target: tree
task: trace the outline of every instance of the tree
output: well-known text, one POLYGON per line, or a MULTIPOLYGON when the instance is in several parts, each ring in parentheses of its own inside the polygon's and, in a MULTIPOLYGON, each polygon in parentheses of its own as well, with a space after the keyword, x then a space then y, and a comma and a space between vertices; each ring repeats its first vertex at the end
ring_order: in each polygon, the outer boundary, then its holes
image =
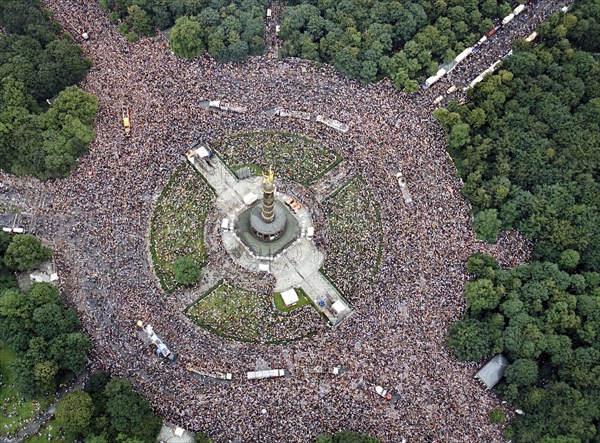
POLYGON ((500 267, 496 260, 492 257, 486 254, 476 253, 471 255, 467 261, 466 267, 468 272, 478 278, 494 279, 496 272, 500 267))
POLYGON ((535 361, 528 359, 516 359, 506 370, 505 375, 507 383, 516 385, 520 387, 531 386, 535 385, 538 380, 538 368, 535 361))
POLYGON ((490 342, 484 327, 478 321, 469 319, 464 319, 456 323, 452 324, 449 328, 448 344, 459 359, 464 361, 469 360, 479 361, 489 354, 490 342))
POLYGON ((127 11, 128 11, 127 21, 130 25, 132 29, 136 34, 146 36, 151 36, 154 32, 152 21, 150 17, 145 10, 141 9, 138 5, 133 5, 128 7, 127 11))
POLYGON ((487 279, 478 279, 476 280, 467 282, 464 292, 467 299, 467 304, 473 316, 480 316, 483 310, 492 310, 497 307, 501 299, 501 295, 494 285, 492 281, 487 279))
POLYGON ((71 375, 75 375, 81 372, 85 367, 88 361, 87 353, 91 347, 91 341, 89 337, 79 332, 72 332, 59 335, 51 341, 49 352, 53 359, 59 363, 61 369, 67 371, 71 375))
POLYGON ((477 233, 477 238, 494 244, 497 240, 497 236, 501 226, 501 222, 498 218, 498 214, 496 209, 488 209, 483 211, 478 212, 475 216, 473 224, 474 228, 477 233))
POLYGON ((176 281, 180 284, 184 285, 188 285, 193 284, 197 282, 200 276, 200 269, 194 260, 194 259, 188 256, 181 256, 176 259, 173 266, 174 274, 176 281))
POLYGON ((572 249, 569 249, 562 252, 560 256, 560 264, 563 269, 568 270, 572 270, 576 268, 579 263, 580 259, 580 254, 576 251, 572 249))
POLYGON ((62 91, 46 114, 44 114, 43 121, 45 128, 52 128, 59 129, 68 126, 75 117, 84 125, 91 126, 94 121, 98 107, 98 98, 92 95, 75 86, 70 86, 62 91))
POLYGON ((206 436, 205 433, 201 432, 197 432, 195 436, 195 442, 198 443, 214 443, 214 441, 206 436))
POLYGON ((38 394, 37 385, 35 381, 32 364, 23 357, 17 357, 11 364, 11 369, 14 375, 14 385, 18 392, 26 398, 33 398, 38 394))
POLYGON ((33 370, 33 377, 37 386, 36 391, 42 393, 51 393, 55 391, 57 386, 56 379, 59 369, 58 365, 55 361, 47 360, 46 361, 35 363, 33 370))
POLYGON ((91 423, 93 408, 92 398, 86 392, 79 390, 73 390, 62 399, 59 403, 56 412, 56 419, 67 433, 74 436, 84 434, 91 423))
POLYGON ((106 372, 102 371, 97 371, 92 373, 88 379, 85 384, 84 390, 92 396, 94 396, 98 394, 102 394, 107 384, 110 380, 110 376, 106 372))
POLYGON ((464 123, 458 123, 453 126, 451 131, 448 137, 448 144, 450 148, 455 149, 460 148, 464 146, 469 142, 470 138, 470 128, 468 124, 464 123))
POLYGON ((46 339, 51 339, 61 334, 74 331, 78 325, 78 321, 75 312, 63 308, 56 304, 45 304, 35 309, 32 316, 34 332, 46 339))
POLYGON ((34 283, 28 291, 26 299, 29 305, 33 309, 48 304, 60 304, 61 302, 59 291, 55 286, 49 283, 34 283))
POLYGON ((206 50, 204 42, 204 37, 201 22, 195 17, 188 17, 184 16, 177 19, 173 28, 169 36, 170 46, 175 54, 190 60, 196 57, 206 50))
POLYGON ((506 417, 503 411, 499 409, 493 409, 490 413, 490 421, 495 424, 499 424, 504 422, 506 417))
POLYGON ((161 427, 161 422, 160 418, 154 415, 147 400, 133 391, 130 383, 124 380, 117 379, 113 379, 106 386, 104 392, 106 399, 106 410, 110 418, 111 425, 118 433, 122 433, 128 436, 139 438, 145 441, 151 442, 155 439, 161 427))
POLYGON ((49 260, 52 256, 52 250, 42 244, 40 240, 31 235, 19 235, 12 240, 4 256, 4 262, 10 269, 21 271, 27 271, 31 270, 40 264, 49 260))

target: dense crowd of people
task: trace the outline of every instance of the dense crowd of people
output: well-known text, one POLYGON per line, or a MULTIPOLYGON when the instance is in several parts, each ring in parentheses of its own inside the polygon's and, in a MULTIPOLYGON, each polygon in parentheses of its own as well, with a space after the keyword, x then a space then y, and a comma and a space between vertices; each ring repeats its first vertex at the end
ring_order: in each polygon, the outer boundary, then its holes
MULTIPOLYGON (((36 234, 53 242, 62 291, 83 317, 82 323, 94 340, 93 365, 132 381, 162 415, 181 426, 206 433, 219 442, 304 442, 320 432, 354 429, 390 441, 503 441, 501 428, 489 422, 490 409, 502 407, 494 395, 483 390, 472 378, 475 365, 458 363, 445 344, 447 325, 459 319, 465 307, 461 291, 466 280, 465 261, 473 252, 489 252, 504 266, 514 266, 527 260, 530 245, 516 232, 504 233, 494 245, 476 241, 469 208, 460 193, 461 183, 445 150, 444 133, 431 117, 431 92, 409 96, 394 90, 388 81, 366 86, 344 79, 334 71, 299 60, 258 57, 240 65, 221 64, 204 57, 190 62, 174 57, 160 40, 146 39, 128 44, 93 1, 45 0, 57 21, 76 37, 94 64, 81 88, 98 96, 97 140, 67 180, 36 184, 45 206, 31 209, 37 214, 32 228, 36 234), (227 340, 198 327, 183 313, 186 297, 182 290, 165 296, 152 272, 148 238, 151 215, 158 196, 190 145, 197 140, 220 140, 234 133, 264 130, 303 134, 335 150, 345 158, 340 168, 364 176, 380 208, 384 233, 382 262, 374 282, 364 277, 352 298, 355 314, 334 330, 325 330, 308 339, 283 346, 243 344, 227 340), (271 117, 261 111, 278 106, 330 116, 351 126, 345 135, 318 123, 271 117), (158 358, 140 339, 135 321, 151 323, 159 336, 179 355, 175 364, 158 358), (245 115, 203 111, 200 100, 232 99, 249 110, 245 115), (247 382, 244 372, 266 367, 287 369, 289 378, 247 382), (233 372, 233 382, 219 385, 192 376, 186 369, 189 364, 207 372, 233 372), (397 170, 404 172, 414 203, 405 205, 394 175, 397 170), (122 136, 121 107, 129 107, 132 138, 122 136), (306 369, 337 366, 344 368, 343 375, 315 374, 306 369), (388 403, 374 393, 376 383, 392 391, 395 399, 388 403), (85 42, 79 36, 84 30, 91 37, 85 42)), ((268 293, 275 283, 270 276, 237 269, 217 241, 207 241, 208 262, 204 274, 225 277, 229 283, 268 293)), ((322 210, 313 194, 317 243, 328 252, 327 229, 322 210)), ((209 232, 217 218, 213 214, 206 219, 209 232)), ((311 201, 311 186, 299 190, 311 201)), ((476 77, 477 66, 469 74, 476 77)))

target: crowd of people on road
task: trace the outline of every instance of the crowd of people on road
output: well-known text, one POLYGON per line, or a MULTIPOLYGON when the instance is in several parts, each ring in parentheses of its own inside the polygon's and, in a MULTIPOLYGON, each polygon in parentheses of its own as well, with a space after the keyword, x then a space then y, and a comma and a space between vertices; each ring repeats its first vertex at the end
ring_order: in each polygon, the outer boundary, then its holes
POLYGON ((506 25, 497 24, 498 31, 476 47, 473 53, 463 61, 454 69, 444 76, 442 80, 425 93, 430 97, 435 98, 454 85, 458 88, 458 93, 453 95, 454 100, 464 98, 463 88, 467 87, 473 80, 496 62, 511 56, 512 44, 516 39, 524 39, 530 36, 536 29, 538 24, 548 19, 551 14, 572 3, 573 0, 559 0, 555 1, 537 1, 526 4, 524 12, 518 15, 506 25))
MULTIPOLYGON (((127 42, 93 1, 44 0, 58 22, 78 40, 94 64, 81 88, 98 96, 97 138, 69 178, 48 185, 38 182, 39 193, 45 195, 31 231, 53 243, 62 292, 81 315, 84 327, 94 339, 92 365, 129 379, 166 419, 191 430, 203 431, 218 442, 308 442, 318 433, 352 428, 386 441, 503 441, 502 430, 488 420, 490 409, 503 407, 494 395, 484 392, 471 377, 476 365, 457 362, 446 345, 447 326, 461 317, 465 304, 461 291, 466 280, 465 261, 473 252, 488 252, 507 268, 525 262, 530 251, 527 242, 516 232, 503 233, 495 245, 476 241, 469 206, 460 193, 461 183, 446 152, 444 132, 432 118, 431 92, 409 96, 394 90, 388 80, 367 87, 346 79, 331 69, 300 60, 258 56, 241 65, 220 64, 204 56, 190 62, 173 56, 160 39, 143 39, 135 43, 127 42), (241 344, 197 327, 182 311, 189 300, 184 290, 165 295, 153 273, 149 249, 149 226, 156 199, 189 148, 196 140, 217 141, 236 133, 269 130, 305 135, 342 154, 345 175, 362 174, 381 212, 383 235, 382 261, 375 279, 362 278, 351 297, 355 314, 334 330, 324 330, 309 339, 283 345, 241 344), (351 126, 346 134, 318 123, 271 117, 261 111, 278 106, 330 116, 351 126), (140 337, 137 320, 152 324, 156 332, 179 356, 174 364, 158 358, 140 337), (206 111, 199 102, 218 98, 234 100, 249 110, 243 114, 206 111), (230 383, 216 383, 189 375, 189 364, 204 370, 235 373, 230 383), (285 368, 290 376, 281 379, 246 381, 245 370, 285 368), (394 173, 402 170, 414 202, 404 203, 394 173), (123 105, 130 109, 131 138, 124 138, 120 117, 123 105), (394 394, 392 402, 385 402, 372 388, 381 384, 394 394), (343 367, 341 376, 308 369, 343 367), (90 35, 87 41, 79 37, 82 30, 90 35)), ((208 260, 203 275, 269 294, 275 284, 269 275, 237 269, 217 240, 206 241, 208 260)), ((344 253, 330 249, 325 211, 320 203, 324 188, 295 187, 312 205, 316 242, 325 253, 344 253)), ((207 218, 207 232, 215 231, 209 224, 219 219, 213 214, 207 218)), ((346 269, 338 269, 338 278, 350 278, 346 269)), ((486 50, 500 51, 491 40, 486 50)), ((463 75, 477 73, 476 66, 463 75)))

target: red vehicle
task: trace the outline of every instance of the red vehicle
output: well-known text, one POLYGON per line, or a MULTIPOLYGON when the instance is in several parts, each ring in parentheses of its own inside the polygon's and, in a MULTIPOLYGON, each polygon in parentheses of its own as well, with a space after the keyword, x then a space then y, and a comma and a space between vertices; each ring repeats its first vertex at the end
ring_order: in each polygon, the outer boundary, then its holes
POLYGON ((497 29, 495 28, 493 29, 489 31, 488 30, 487 36, 490 37, 496 33, 497 29))

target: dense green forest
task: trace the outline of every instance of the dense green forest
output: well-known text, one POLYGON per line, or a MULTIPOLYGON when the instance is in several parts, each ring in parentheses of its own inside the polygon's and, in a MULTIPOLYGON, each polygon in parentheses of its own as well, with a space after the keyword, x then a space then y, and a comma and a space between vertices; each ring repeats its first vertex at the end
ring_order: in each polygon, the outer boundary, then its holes
POLYGON ((50 259, 53 253, 36 238, 29 235, 10 236, 0 232, 0 341, 16 352, 17 358, 13 363, 12 368, 15 374, 15 386, 22 395, 28 398, 32 398, 55 392, 59 383, 64 383, 80 373, 87 364, 87 353, 91 345, 89 338, 80 331, 78 319, 75 311, 65 307, 56 287, 46 283, 33 284, 25 294, 18 289, 14 271, 30 271, 41 263, 50 259))
POLYGON ((574 269, 600 271, 600 184, 598 178, 600 162, 600 40, 589 35, 594 32, 597 38, 600 19, 600 1, 581 0, 571 14, 556 14, 539 29, 543 43, 535 47, 519 40, 514 46, 515 53, 501 67, 500 71, 477 86, 471 94, 472 100, 466 105, 437 110, 434 114, 448 131, 449 151, 465 184, 463 192, 473 207, 476 229, 484 239, 494 241, 498 229, 516 228, 535 241, 533 259, 558 263, 565 253, 577 257, 574 269))
POLYGON ((268 0, 235 0, 231 1, 221 0, 208 1, 188 0, 171 1, 159 0, 99 0, 100 8, 112 11, 110 17, 113 23, 121 23, 121 31, 133 40, 139 35, 148 36, 154 34, 154 28, 165 29, 175 25, 170 34, 171 47, 176 54, 191 59, 205 51, 218 61, 242 61, 251 55, 261 55, 265 51, 264 32, 264 22, 268 0))
POLYGON ((84 390, 74 390, 64 397, 59 403, 56 414, 56 419, 59 425, 65 432, 68 441, 84 441, 88 443, 106 443, 111 442, 134 443, 154 443, 162 425, 161 419, 153 413, 149 402, 142 396, 134 391, 131 384, 125 380, 110 376, 103 372, 94 372, 86 382, 84 390))
POLYGON ((0 3, 0 24, 7 33, 0 34, 0 169, 20 175, 34 175, 42 179, 66 176, 73 168, 78 157, 85 153, 95 136, 92 126, 97 107, 96 98, 74 87, 68 87, 84 78, 91 64, 89 60, 82 57, 81 49, 66 36, 59 36, 57 26, 51 22, 47 12, 42 9, 39 0, 12 0, 0 3), (45 102, 60 93, 58 99, 49 110, 45 102))
POLYGON ((470 93, 471 99, 467 104, 438 110, 435 114, 447 131, 449 150, 465 183, 463 192, 473 207, 475 228, 482 239, 494 242, 499 229, 518 228, 534 242, 532 263, 503 271, 491 257, 477 254, 468 260, 467 269, 472 277, 464 289, 468 308, 462 320, 449 328, 449 345, 460 359, 477 361, 502 352, 510 362, 502 382, 495 388, 502 397, 524 411, 507 429, 507 436, 516 442, 600 442, 600 239, 600 190, 598 180, 600 161, 600 0, 578 0, 570 14, 556 14, 539 27, 540 43, 535 47, 523 41, 515 42, 513 56, 502 64, 498 73, 487 78, 470 93))
MULTIPOLYGON (((284 11, 280 35, 284 41, 280 56, 296 56, 332 65, 346 76, 368 83, 387 76, 392 78, 396 87, 415 92, 419 82, 438 70, 439 63, 452 60, 465 48, 473 45, 482 35, 493 27, 492 20, 511 13, 510 3, 503 0, 463 1, 448 0, 401 2, 388 0, 349 0, 338 2, 327 0, 289 0, 284 11)), ((175 54, 191 59, 205 52, 220 61, 242 61, 251 55, 261 55, 265 49, 264 35, 266 0, 201 1, 197 0, 98 0, 101 8, 111 11, 111 19, 114 24, 120 23, 120 31, 132 40, 139 35, 152 35, 155 28, 165 29, 175 25, 170 34, 171 47, 175 54)))
POLYGON ((512 422, 507 436, 517 442, 597 442, 600 435, 596 431, 600 417, 600 274, 595 272, 571 274, 562 270, 562 265, 545 262, 534 262, 509 270, 502 270, 491 257, 477 254, 469 259, 467 269, 473 277, 464 288, 468 309, 464 319, 450 327, 449 345, 461 360, 479 360, 502 352, 511 362, 506 371, 504 380, 496 388, 502 398, 524 411, 525 415, 512 422), (548 440, 557 437, 571 438, 564 440, 548 440))
POLYGON ((281 51, 283 56, 297 56, 330 64, 347 76, 358 79, 364 83, 373 82, 387 76, 392 78, 396 87, 414 91, 418 89, 417 80, 422 80, 437 71, 439 62, 451 60, 465 48, 473 45, 482 35, 493 27, 492 19, 504 16, 511 12, 510 3, 499 0, 469 1, 444 0, 399 2, 394 0, 346 0, 342 1, 320 0, 299 0, 285 10, 280 33, 285 42, 281 51))

